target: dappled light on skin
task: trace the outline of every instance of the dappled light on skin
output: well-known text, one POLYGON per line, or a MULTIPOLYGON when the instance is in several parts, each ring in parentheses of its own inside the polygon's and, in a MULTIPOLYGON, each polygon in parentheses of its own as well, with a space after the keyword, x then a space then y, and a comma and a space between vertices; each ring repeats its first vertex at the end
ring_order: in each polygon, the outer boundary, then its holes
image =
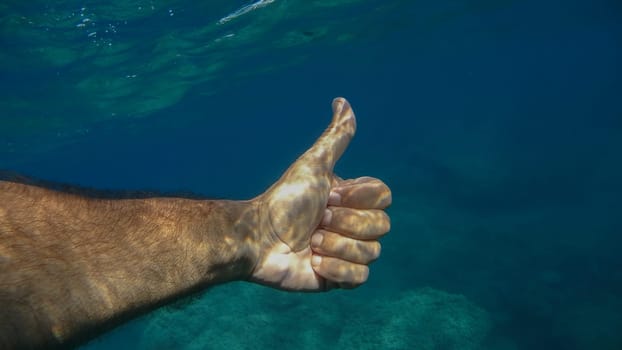
POLYGON ((356 179, 341 181, 331 193, 333 196, 329 197, 329 205, 345 206, 352 208, 376 208, 387 208, 392 202, 391 192, 387 190, 386 185, 378 179, 370 177, 361 177, 356 179), (365 186, 358 186, 364 182, 365 186), (345 195, 346 201, 342 200, 345 195))
POLYGON ((378 258, 380 251, 378 239, 390 230, 389 218, 383 211, 391 202, 391 191, 382 181, 369 177, 344 181, 333 173, 334 166, 345 150, 356 130, 355 116, 348 102, 341 97, 333 101, 333 118, 330 125, 310 149, 297 159, 277 182, 263 194, 255 199, 258 203, 259 217, 258 250, 260 257, 250 280, 284 289, 307 291, 319 291, 337 287, 346 288, 358 286, 366 281, 369 271, 366 265, 378 258))
POLYGON ((271 227, 278 237, 296 252, 308 245, 311 230, 319 224, 327 204, 332 182, 334 177, 333 170, 336 160, 342 155, 351 139, 354 135, 356 126, 354 114, 348 102, 342 98, 338 98, 333 101, 333 121, 312 147, 290 166, 277 183, 270 188, 264 196, 271 216, 270 221, 271 227), (303 231, 307 231, 307 235, 299 235, 303 231))
POLYGON ((376 209, 355 209, 331 206, 329 210, 333 213, 330 227, 335 231, 347 236, 354 233, 358 239, 372 239, 381 233, 389 231, 389 220, 387 215, 384 211, 376 209))
POLYGON ((343 260, 361 264, 368 264, 377 259, 380 254, 380 243, 374 240, 366 240, 354 239, 338 233, 320 229, 312 237, 311 245, 314 251, 318 254, 335 257, 339 257, 343 260))

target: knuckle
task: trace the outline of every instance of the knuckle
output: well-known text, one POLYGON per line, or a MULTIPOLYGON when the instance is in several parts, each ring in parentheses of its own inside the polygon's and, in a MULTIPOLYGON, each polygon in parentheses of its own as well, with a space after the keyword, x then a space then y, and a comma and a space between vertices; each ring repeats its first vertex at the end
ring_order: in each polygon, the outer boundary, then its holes
POLYGON ((367 266, 363 265, 364 266, 360 266, 358 273, 355 274, 355 281, 353 281, 357 284, 362 284, 366 282, 368 278, 369 274, 369 269, 367 266))
POLYGON ((382 215, 383 231, 385 233, 390 231, 391 227, 391 220, 389 216, 386 212, 382 211, 382 215))
POLYGON ((360 260, 364 263, 370 263, 374 261, 379 258, 381 248, 379 242, 375 241, 360 242, 363 246, 360 249, 362 257, 360 260))
POLYGON ((372 243, 372 261, 375 260, 379 258, 381 253, 381 244, 378 242, 376 241, 372 243))

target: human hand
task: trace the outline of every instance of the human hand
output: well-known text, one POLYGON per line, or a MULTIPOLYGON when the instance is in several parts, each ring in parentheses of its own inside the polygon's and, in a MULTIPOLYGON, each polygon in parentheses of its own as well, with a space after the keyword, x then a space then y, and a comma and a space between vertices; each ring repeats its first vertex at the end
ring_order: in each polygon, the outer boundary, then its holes
POLYGON ((320 291, 336 288, 353 288, 365 282, 369 272, 368 265, 380 255, 380 246, 378 239, 389 231, 390 225, 389 217, 383 210, 391 204, 391 191, 382 181, 369 177, 343 181, 333 173, 334 165, 346 148, 355 132, 356 126, 355 116, 348 102, 341 97, 333 101, 333 121, 312 147, 293 163, 279 180, 263 194, 254 199, 258 209, 259 230, 257 240, 254 245, 257 250, 258 261, 252 273, 251 280, 280 289, 307 291, 320 291))

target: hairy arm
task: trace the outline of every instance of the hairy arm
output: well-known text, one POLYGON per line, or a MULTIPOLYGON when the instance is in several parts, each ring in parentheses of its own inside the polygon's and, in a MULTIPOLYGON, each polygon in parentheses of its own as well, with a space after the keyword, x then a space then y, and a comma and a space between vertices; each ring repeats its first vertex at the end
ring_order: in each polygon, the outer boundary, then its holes
POLYGON ((336 98, 333 102, 333 119, 316 143, 297 159, 271 187, 250 201, 204 201, 176 198, 121 199, 114 200, 83 197, 15 182, 0 181, 0 348, 64 347, 77 344, 129 318, 209 285, 234 280, 247 280, 284 290, 318 292, 338 288, 353 288, 366 282, 369 271, 368 267, 380 254, 380 238, 390 230, 390 219, 383 210, 391 204, 391 191, 382 181, 369 177, 344 180, 333 174, 333 168, 354 135, 356 124, 354 113, 346 99, 336 98))
POLYGON ((251 246, 256 210, 252 201, 211 201, 176 198, 120 199, 95 199, 14 182, 0 181, 0 348, 62 347, 75 345, 129 318, 172 300, 215 283, 248 278, 256 260, 251 246))

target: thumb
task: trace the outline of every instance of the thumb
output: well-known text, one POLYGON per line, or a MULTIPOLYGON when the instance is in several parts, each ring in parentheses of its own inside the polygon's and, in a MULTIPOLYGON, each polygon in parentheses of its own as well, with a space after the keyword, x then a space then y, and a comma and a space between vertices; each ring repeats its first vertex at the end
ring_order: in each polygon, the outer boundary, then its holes
POLYGON ((341 156, 347 147, 355 133, 356 125, 355 116, 349 104, 346 99, 340 97, 334 99, 332 104, 333 112, 333 117, 331 122, 327 128, 311 147, 304 153, 290 166, 277 183, 308 181, 312 177, 325 177, 332 180, 332 174, 335 163, 341 156))
POLYGON ((310 149, 305 152, 299 159, 299 161, 308 162, 317 166, 323 166, 324 171, 332 172, 336 162, 341 156, 347 147, 355 133, 356 127, 356 122, 354 113, 346 98, 339 97, 334 99, 332 103, 333 117, 331 123, 310 149))
POLYGON ((354 114, 348 102, 343 98, 336 98, 333 102, 333 118, 331 123, 310 149, 309 149, 292 164, 278 181, 265 193, 270 217, 270 223, 274 232, 296 252, 308 244, 308 238, 303 233, 310 235, 320 221, 325 210, 333 177, 333 169, 336 162, 344 152, 355 132, 356 124, 354 114))

